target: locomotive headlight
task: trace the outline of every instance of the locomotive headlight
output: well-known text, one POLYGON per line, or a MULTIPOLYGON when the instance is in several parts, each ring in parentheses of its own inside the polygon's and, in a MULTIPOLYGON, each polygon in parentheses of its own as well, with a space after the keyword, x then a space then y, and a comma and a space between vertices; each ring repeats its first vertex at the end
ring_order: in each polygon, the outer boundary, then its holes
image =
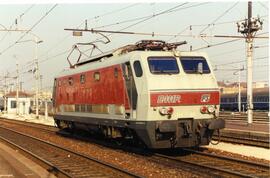
POLYGON ((159 113, 162 115, 166 115, 167 113, 167 109, 163 107, 164 108, 160 108, 159 111, 159 113))
POLYGON ((209 105, 211 106, 208 106, 207 111, 208 109, 208 112, 212 114, 213 113, 215 112, 215 107, 213 105, 209 105))
POLYGON ((164 107, 159 109, 159 113, 162 115, 172 115, 174 111, 175 110, 171 107, 167 108, 164 107))

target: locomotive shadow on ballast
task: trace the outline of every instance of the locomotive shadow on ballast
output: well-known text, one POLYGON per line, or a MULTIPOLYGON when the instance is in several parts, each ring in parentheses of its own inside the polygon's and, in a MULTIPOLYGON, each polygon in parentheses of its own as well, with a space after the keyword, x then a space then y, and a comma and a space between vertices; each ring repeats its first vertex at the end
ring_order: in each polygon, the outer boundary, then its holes
POLYGON ((100 133, 109 138, 118 138, 133 139, 137 138, 150 148, 193 147, 199 145, 208 145, 215 130, 224 128, 225 125, 224 120, 218 118, 219 106, 219 89, 207 56, 205 53, 192 52, 183 52, 175 50, 180 43, 167 43, 157 40, 144 40, 132 45, 128 45, 120 48, 114 51, 96 56, 86 61, 79 62, 69 70, 63 72, 56 77, 54 84, 53 101, 55 113, 54 118, 58 128, 67 127, 71 129, 78 127, 83 127, 89 130, 100 133))

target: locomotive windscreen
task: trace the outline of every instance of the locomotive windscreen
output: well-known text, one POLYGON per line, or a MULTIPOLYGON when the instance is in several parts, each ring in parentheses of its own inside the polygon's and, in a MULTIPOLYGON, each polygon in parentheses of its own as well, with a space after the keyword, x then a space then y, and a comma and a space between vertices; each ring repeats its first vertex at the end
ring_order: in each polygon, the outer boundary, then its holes
POLYGON ((206 60, 202 57, 181 57, 180 60, 184 70, 186 73, 195 74, 193 73, 198 73, 198 66, 200 62, 202 65, 202 73, 210 73, 210 70, 206 60))
POLYGON ((179 69, 175 58, 173 57, 148 57, 148 62, 150 70, 151 73, 156 74, 175 74, 179 73, 179 69))

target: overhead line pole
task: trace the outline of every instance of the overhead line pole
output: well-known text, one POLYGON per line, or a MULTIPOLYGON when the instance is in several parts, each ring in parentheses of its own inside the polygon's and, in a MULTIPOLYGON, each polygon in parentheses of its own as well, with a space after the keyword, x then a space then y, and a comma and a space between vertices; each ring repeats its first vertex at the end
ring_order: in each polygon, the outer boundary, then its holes
POLYGON ((248 120, 248 124, 251 124, 253 121, 253 89, 252 85, 253 81, 253 69, 252 67, 253 63, 252 59, 253 55, 253 40, 251 30, 251 26, 252 8, 252 2, 248 2, 248 31, 246 41, 247 39, 247 102, 248 120))
POLYGON ((16 65, 16 74, 17 72, 16 81, 16 115, 19 115, 19 65, 17 60, 16 65))
POLYGON ((7 81, 6 79, 8 78, 8 73, 4 76, 5 84, 4 97, 4 111, 7 111, 7 97, 6 96, 8 91, 6 90, 8 90, 7 81))
POLYGON ((38 60, 38 44, 39 42, 37 37, 35 35, 35 44, 36 42, 35 51, 35 65, 36 63, 35 70, 35 77, 36 81, 35 86, 36 84, 35 89, 35 94, 36 98, 35 96, 36 112, 36 118, 39 118, 39 89, 40 79, 38 60))
POLYGON ((253 90, 252 86, 253 80, 253 58, 252 60, 253 54, 253 40, 255 35, 258 30, 262 29, 262 21, 258 18, 252 18, 252 3, 250 0, 248 3, 248 18, 243 21, 237 23, 238 28, 238 32, 242 33, 244 36, 246 40, 247 46, 247 110, 248 120, 248 124, 252 124, 253 120, 253 90))

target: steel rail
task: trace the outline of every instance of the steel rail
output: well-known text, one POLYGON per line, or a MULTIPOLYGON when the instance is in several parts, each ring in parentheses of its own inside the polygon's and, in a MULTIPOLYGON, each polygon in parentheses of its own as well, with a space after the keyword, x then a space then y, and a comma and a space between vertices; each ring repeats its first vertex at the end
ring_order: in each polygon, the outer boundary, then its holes
MULTIPOLYGON (((46 147, 56 148, 62 151, 69 153, 68 155, 74 155, 81 158, 85 159, 100 165, 102 167, 107 168, 105 169, 110 169, 114 172, 118 172, 121 176, 126 177, 141 177, 141 176, 134 174, 123 169, 117 167, 113 165, 96 159, 96 158, 81 154, 82 153, 75 152, 71 150, 66 148, 62 148, 62 147, 46 141, 40 139, 23 133, 6 128, 0 126, 0 129, 3 129, 9 132, 14 133, 21 136, 32 139, 36 141, 47 145, 46 147)), ((57 166, 54 165, 51 164, 53 163, 50 163, 51 165, 57 168, 57 166)), ((69 175, 72 173, 67 173, 65 174, 69 175)), ((70 177, 74 177, 73 175, 70 177)), ((0 134, 1 138, 3 138, 2 137, 0 134)), ((66 172, 64 171, 63 171, 64 173, 66 172)), ((27 151, 26 148, 25 150, 27 151)), ((28 152, 30 152, 29 150, 28 152)), ((48 160, 47 162, 49 162, 48 160)), ((62 166, 64 165, 60 165, 62 166)), ((1 131, 0 133, 1 134, 1 131)))
MULTIPOLYGON (((228 177, 232 176, 239 177, 254 177, 254 175, 248 175, 244 173, 238 171, 234 171, 229 169, 225 169, 221 167, 215 167, 208 165, 203 165, 198 162, 192 162, 190 159, 189 161, 181 159, 179 161, 179 157, 174 157, 158 154, 153 154, 153 152, 148 153, 146 150, 142 152, 146 155, 146 159, 156 159, 153 161, 155 161, 159 158, 162 158, 174 161, 179 163, 179 162, 183 163, 189 167, 191 167, 194 171, 198 173, 199 172, 207 174, 207 173, 209 173, 202 169, 212 170, 215 173, 211 173, 215 176, 220 176, 220 174, 225 175, 228 177), (201 169, 200 171, 196 170, 196 168, 201 169), (156 157, 158 158, 154 158, 155 157, 156 157)), ((250 167, 259 166, 257 167, 262 167, 265 169, 270 169, 269 165, 262 164, 258 163, 255 163, 248 161, 237 159, 229 158, 224 156, 220 156, 206 153, 199 152, 194 150, 186 149, 183 150, 187 152, 192 152, 192 154, 207 156, 215 157, 216 159, 229 161, 234 162, 236 162, 247 165, 250 165, 250 167)), ((127 151, 131 150, 131 152, 134 152, 139 154, 143 151, 134 150, 134 148, 130 149, 125 149, 122 145, 121 149, 123 149, 127 151)), ((25 126, 34 127, 35 129, 35 124, 32 126, 27 125, 25 126)), ((106 146, 109 143, 105 143, 106 146)), ((43 129, 46 130, 46 128, 43 129)), ((97 142, 100 143, 100 141, 97 142)))
POLYGON ((49 125, 46 125, 44 124, 31 122, 19 120, 8 119, 3 117, 0 117, 0 124, 1 122, 1 121, 7 123, 22 125, 28 127, 34 128, 36 129, 40 129, 46 132, 55 132, 60 130, 57 127, 49 125))
POLYGON ((253 146, 265 148, 269 149, 270 145, 269 147, 269 141, 265 140, 254 139, 250 138, 240 137, 234 136, 222 135, 222 133, 219 139, 215 134, 213 137, 214 140, 216 140, 220 139, 220 141, 231 143, 240 144, 248 145, 253 146))
POLYGON ((169 156, 161 154, 155 154, 158 160, 160 158, 167 159, 174 162, 179 163, 183 163, 190 166, 197 171, 202 172, 209 172, 209 176, 218 177, 239 177, 252 178, 254 177, 244 174, 242 174, 238 172, 224 169, 204 164, 200 164, 199 162, 193 162, 189 160, 182 160, 178 158, 171 156, 169 156), (225 174, 227 175, 224 175, 225 174))
POLYGON ((185 149, 183 150, 188 151, 192 153, 199 154, 205 156, 213 157, 214 158, 225 160, 237 162, 245 164, 252 166, 258 166, 266 169, 270 169, 270 165, 268 164, 258 163, 254 162, 241 159, 234 158, 230 157, 228 157, 221 155, 216 155, 209 153, 207 153, 191 149, 185 149))
POLYGON ((58 167, 49 162, 35 154, 14 143, 10 141, 9 140, 4 138, 5 137, 0 136, 0 140, 1 140, 7 144, 9 146, 15 149, 20 151, 23 155, 29 158, 39 165, 45 169, 50 173, 51 173, 60 178, 71 178, 72 176, 58 167))
POLYGON ((209 153, 205 153, 198 151, 197 151, 190 149, 183 149, 183 150, 192 154, 192 159, 185 160, 185 157, 175 156, 169 156, 165 154, 155 154, 155 156, 166 159, 171 160, 175 162, 188 164, 193 165, 194 168, 200 168, 205 171, 205 169, 211 171, 209 174, 211 173, 215 176, 224 177, 247 177, 251 178, 258 177, 266 177, 268 176, 264 176, 256 175, 252 174, 249 172, 241 172, 238 168, 238 171, 233 164, 238 164, 241 166, 249 167, 250 168, 259 167, 264 173, 269 175, 269 171, 270 167, 269 165, 260 163, 256 163, 249 161, 234 158, 230 158, 225 156, 218 155, 214 155, 209 153), (212 162, 216 160, 219 162, 223 163, 222 165, 218 165, 218 162, 214 167, 212 162), (204 156, 205 158, 205 159, 199 158, 201 157, 197 158, 199 154, 199 156, 204 156), (221 166, 224 164, 231 165, 232 166, 221 166), (206 159, 210 158, 210 161, 206 159))

